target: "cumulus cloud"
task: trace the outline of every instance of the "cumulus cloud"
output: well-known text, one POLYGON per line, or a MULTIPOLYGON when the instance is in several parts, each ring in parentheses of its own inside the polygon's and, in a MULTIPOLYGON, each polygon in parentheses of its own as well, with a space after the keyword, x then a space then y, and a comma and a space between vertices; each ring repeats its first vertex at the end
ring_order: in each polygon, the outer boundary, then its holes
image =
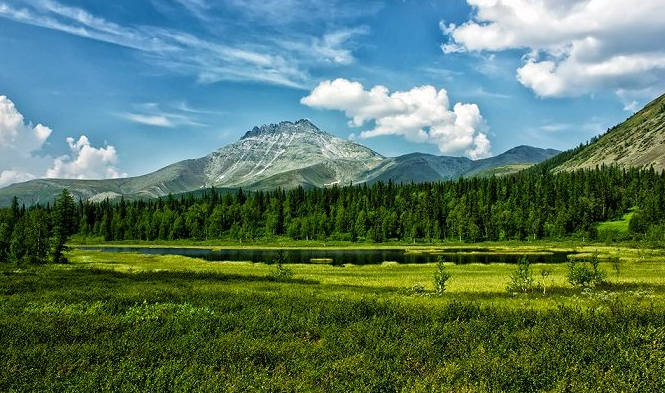
POLYGON ((46 171, 46 177, 53 178, 72 178, 79 179, 102 178, 116 178, 128 176, 124 173, 120 173, 114 165, 117 163, 118 159, 114 146, 107 146, 104 148, 98 148, 92 147, 87 137, 83 135, 76 141, 70 137, 67 138, 67 142, 70 148, 70 154, 55 158, 53 163, 53 167, 46 171))
POLYGON ((513 49, 524 50, 524 63, 517 71, 517 80, 541 97, 556 97, 581 95, 607 89, 616 91, 620 89, 641 90, 662 82, 665 75, 665 48, 662 44, 662 39, 665 35, 665 3, 661 0, 644 0, 630 4, 612 0, 466 0, 475 10, 472 19, 459 26, 442 22, 441 27, 444 34, 449 36, 449 42, 442 45, 444 53, 491 51, 495 52, 513 49))
POLYGON ((491 145, 485 132, 487 127, 477 105, 456 103, 451 110, 448 95, 445 89, 436 90, 433 86, 426 85, 414 88, 408 91, 398 91, 391 93, 385 86, 377 85, 367 91, 361 83, 340 78, 335 80, 322 82, 307 96, 301 99, 301 103, 311 107, 338 110, 343 111, 350 120, 350 126, 359 127, 371 122, 374 128, 360 132, 360 138, 369 138, 382 135, 399 135, 412 142, 436 144, 443 154, 464 154, 474 159, 490 156, 491 145))
POLYGON ((13 102, 5 96, 0 96, 0 187, 15 183, 29 180, 39 177, 87 178, 113 178, 127 175, 119 172, 115 166, 118 160, 116 151, 113 146, 107 146, 103 148, 95 148, 91 146, 87 136, 81 136, 77 142, 72 138, 66 138, 70 148, 70 154, 55 158, 43 154, 42 149, 53 131, 49 128, 40 124, 34 126, 25 120, 23 116, 16 108, 13 102))
POLYGON ((35 178, 35 176, 29 173, 14 171, 16 170, 5 170, 0 173, 0 187, 11 184, 20 182, 24 182, 35 178))

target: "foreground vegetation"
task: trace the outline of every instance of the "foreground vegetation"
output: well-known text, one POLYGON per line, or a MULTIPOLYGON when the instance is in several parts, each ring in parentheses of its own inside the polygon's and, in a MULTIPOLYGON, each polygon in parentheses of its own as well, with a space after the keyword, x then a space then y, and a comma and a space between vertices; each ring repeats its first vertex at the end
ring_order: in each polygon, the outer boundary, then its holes
POLYGON ((276 265, 244 263, 210 263, 185 257, 78 251, 67 254, 70 264, 23 267, 0 265, 0 391, 448 391, 471 392, 497 391, 520 392, 543 391, 626 391, 655 392, 665 390, 665 258, 659 250, 599 249, 600 266, 607 274, 605 282, 587 290, 573 287, 566 281, 566 265, 531 265, 535 281, 545 285, 523 295, 506 291, 514 265, 443 265, 450 276, 442 293, 436 293, 434 278, 438 266, 385 264, 368 266, 283 265, 288 274, 279 275, 276 265), (607 257, 622 254, 621 263, 615 267, 607 257), (551 272, 546 277, 539 274, 545 268, 551 272))

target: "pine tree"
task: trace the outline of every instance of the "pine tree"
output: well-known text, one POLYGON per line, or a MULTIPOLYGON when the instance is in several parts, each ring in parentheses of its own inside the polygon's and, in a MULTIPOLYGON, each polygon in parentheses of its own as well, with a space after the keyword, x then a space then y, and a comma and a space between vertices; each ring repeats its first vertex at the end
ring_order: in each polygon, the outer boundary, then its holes
POLYGON ((52 258, 53 263, 67 263, 66 259, 62 254, 65 249, 65 244, 68 239, 75 231, 76 219, 75 215, 76 211, 76 207, 73 198, 67 189, 64 189, 54 203, 53 212, 53 217, 52 258))

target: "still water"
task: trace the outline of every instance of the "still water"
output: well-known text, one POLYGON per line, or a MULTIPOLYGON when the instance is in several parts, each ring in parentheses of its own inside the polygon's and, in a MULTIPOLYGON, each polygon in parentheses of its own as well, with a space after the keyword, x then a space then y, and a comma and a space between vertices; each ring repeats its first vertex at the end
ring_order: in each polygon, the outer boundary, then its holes
MULTIPOLYGON (((430 252, 406 252, 402 249, 346 249, 342 250, 324 249, 283 249, 287 263, 308 264, 323 260, 334 265, 353 264, 357 265, 374 264, 379 264, 390 261, 405 264, 415 264, 436 262, 438 257, 442 256, 444 261, 459 264, 480 263, 484 264, 495 263, 516 263, 525 254, 531 263, 565 263, 573 251, 544 251, 535 253, 517 254, 478 248, 445 248, 430 252)), ((171 255, 180 255, 204 259, 208 261, 246 261, 270 263, 274 260, 280 250, 274 249, 229 249, 213 250, 200 248, 151 248, 129 247, 78 247, 83 250, 97 250, 109 252, 137 252, 146 254, 171 255)))

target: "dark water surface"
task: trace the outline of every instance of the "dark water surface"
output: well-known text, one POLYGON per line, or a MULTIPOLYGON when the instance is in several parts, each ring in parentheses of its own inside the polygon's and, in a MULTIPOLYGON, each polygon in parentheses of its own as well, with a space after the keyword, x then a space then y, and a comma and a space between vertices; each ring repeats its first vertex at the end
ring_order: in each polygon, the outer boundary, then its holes
MULTIPOLYGON (((442 256, 444 261, 459 264, 480 263, 484 264, 495 263, 516 263, 525 254, 531 263, 565 263, 573 251, 547 251, 523 254, 477 248, 443 248, 436 251, 420 252, 406 252, 402 249, 283 249, 287 263, 309 264, 314 259, 325 259, 334 265, 351 264, 361 265, 370 264, 378 264, 389 261, 405 264, 429 263, 437 261, 438 256, 442 256)), ((204 259, 208 261, 246 261, 270 263, 274 260, 280 250, 276 249, 226 249, 216 250, 193 248, 152 248, 130 247, 77 247, 82 250, 97 250, 109 252, 136 252, 146 254, 171 255, 180 255, 204 259)))

